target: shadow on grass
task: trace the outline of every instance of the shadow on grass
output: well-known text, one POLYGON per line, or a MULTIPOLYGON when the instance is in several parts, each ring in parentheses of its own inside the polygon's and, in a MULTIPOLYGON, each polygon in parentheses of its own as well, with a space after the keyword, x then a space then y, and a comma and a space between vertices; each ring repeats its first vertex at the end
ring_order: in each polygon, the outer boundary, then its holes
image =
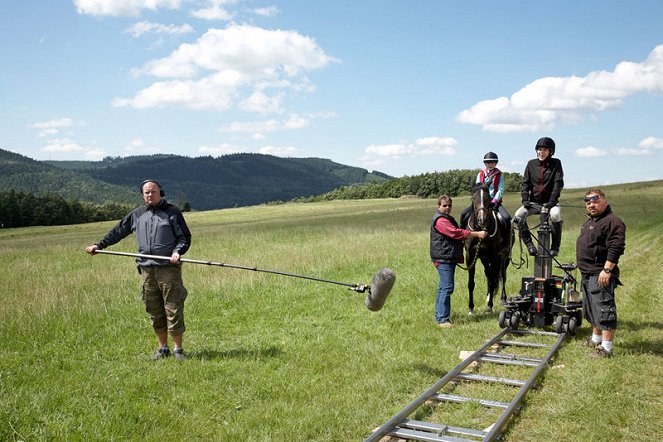
POLYGON ((448 373, 448 371, 436 369, 428 365, 420 364, 416 364, 412 367, 418 372, 423 373, 427 375, 431 375, 441 379, 443 377, 448 373))
MULTIPOLYGON (((624 342, 622 346, 623 348, 635 353, 648 354, 652 354, 658 356, 663 356, 663 340, 659 339, 647 339, 640 336, 635 336, 634 339, 629 339, 624 342)), ((643 321, 621 320, 618 323, 617 336, 619 336, 620 329, 624 330, 643 331, 647 329, 659 330, 663 330, 663 322, 655 321, 643 321)))
POLYGON ((283 351, 276 347, 273 346, 262 349, 232 349, 223 351, 211 350, 203 350, 191 352, 188 358, 193 359, 207 360, 236 358, 245 359, 255 359, 272 358, 277 357, 283 354, 283 351))
MULTIPOLYGON (((651 354, 657 356, 663 356, 663 340, 659 339, 647 339, 640 336, 635 336, 632 338, 624 339, 620 336, 620 332, 631 331, 643 331, 649 328, 656 330, 663 330, 663 322, 651 321, 643 321, 619 320, 616 334, 616 338, 619 342, 617 346, 631 353, 638 354, 651 354)), ((590 337, 592 333, 591 326, 585 319, 575 338, 580 342, 590 337)))

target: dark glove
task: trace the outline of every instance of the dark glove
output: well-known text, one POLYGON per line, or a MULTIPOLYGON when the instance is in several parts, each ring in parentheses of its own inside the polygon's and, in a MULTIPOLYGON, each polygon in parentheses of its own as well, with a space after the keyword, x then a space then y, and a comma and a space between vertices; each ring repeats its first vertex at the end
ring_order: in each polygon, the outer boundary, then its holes
POLYGON ((491 201, 488 205, 489 209, 494 210, 496 207, 495 203, 491 201))
POLYGON ((522 201, 522 204, 524 208, 529 210, 532 206, 532 204, 528 201, 522 201))
POLYGON ((548 209, 549 209, 556 206, 557 204, 557 203, 553 201, 550 201, 546 203, 542 206, 544 207, 548 209))

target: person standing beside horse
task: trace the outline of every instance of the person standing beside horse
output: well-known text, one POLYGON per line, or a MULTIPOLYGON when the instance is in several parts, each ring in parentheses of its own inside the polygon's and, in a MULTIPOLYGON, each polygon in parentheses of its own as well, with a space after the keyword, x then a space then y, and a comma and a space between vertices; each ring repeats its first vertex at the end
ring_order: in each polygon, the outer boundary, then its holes
POLYGON ((515 212, 513 221, 517 224, 521 240, 525 243, 529 254, 533 256, 537 256, 537 248, 533 245, 531 235, 527 223, 527 217, 534 214, 540 214, 544 208, 548 210, 551 222, 551 231, 552 235, 550 255, 558 256, 562 235, 562 224, 561 211, 558 204, 561 193, 564 186, 562 165, 560 160, 552 157, 555 152, 555 141, 547 136, 538 140, 535 146, 537 157, 528 162, 523 175, 521 191, 522 206, 515 212))
POLYGON ((177 359, 185 359, 182 346, 183 336, 185 330, 184 315, 184 302, 187 296, 187 291, 182 282, 180 257, 189 249, 191 242, 191 233, 179 209, 164 199, 165 194, 159 182, 150 179, 142 182, 139 188, 146 204, 134 210, 119 221, 101 240, 85 249, 88 254, 95 255, 97 251, 117 243, 132 233, 136 233, 139 254, 169 256, 170 260, 159 260, 142 257, 137 259, 138 272, 141 276, 142 298, 157 338, 158 348, 153 359, 163 359, 171 355, 168 345, 168 334, 171 335, 174 345, 173 356, 177 359))
POLYGON ((439 284, 436 297, 435 310, 435 320, 438 328, 450 328, 454 325, 450 322, 451 296, 454 290, 456 264, 463 263, 463 240, 472 237, 483 239, 489 234, 484 231, 472 231, 460 229, 455 219, 451 216, 452 204, 452 198, 446 195, 438 197, 438 209, 433 217, 430 232, 430 255, 439 275, 439 284))
POLYGON ((592 336, 585 342, 586 346, 593 348, 592 357, 608 358, 612 356, 614 335, 617 325, 617 312, 615 300, 615 287, 620 284, 618 262, 625 249, 626 226, 620 218, 612 212, 604 193, 599 189, 592 189, 587 192, 584 199, 589 218, 583 225, 576 243, 576 260, 582 276, 582 284, 584 316, 592 326, 592 336))
MULTIPOLYGON (((501 171, 497 166, 499 159, 497 154, 493 152, 488 152, 483 156, 484 168, 479 171, 476 178, 475 184, 479 185, 484 184, 488 186, 488 190, 491 198, 490 206, 497 211, 504 225, 509 229, 511 224, 511 216, 507 210, 502 204, 502 197, 504 193, 505 184, 505 180, 501 171)), ((466 228, 471 213, 473 209, 472 204, 462 211, 460 216, 461 224, 461 228, 466 228)))

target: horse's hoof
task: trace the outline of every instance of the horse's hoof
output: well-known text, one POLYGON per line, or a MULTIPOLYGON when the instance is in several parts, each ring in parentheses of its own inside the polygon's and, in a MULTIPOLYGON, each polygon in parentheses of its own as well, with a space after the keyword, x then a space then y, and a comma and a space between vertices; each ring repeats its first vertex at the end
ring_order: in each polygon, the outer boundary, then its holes
POLYGON ((474 316, 474 310, 469 310, 468 315, 470 316, 474 316))
POLYGON ((486 313, 493 313, 493 309, 492 307, 488 307, 486 310, 486 313))

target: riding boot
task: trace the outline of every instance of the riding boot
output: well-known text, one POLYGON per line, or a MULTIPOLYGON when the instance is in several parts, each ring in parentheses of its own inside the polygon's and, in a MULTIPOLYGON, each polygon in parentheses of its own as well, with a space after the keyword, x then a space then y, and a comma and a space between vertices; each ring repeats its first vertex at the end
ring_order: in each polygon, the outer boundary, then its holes
POLYGON ((557 256, 559 252, 561 242, 562 232, 562 221, 555 223, 556 222, 551 223, 551 248, 550 252, 551 256, 557 256))
POLYGON ((526 246, 529 254, 532 256, 537 256, 537 248, 533 245, 532 240, 531 234, 528 228, 525 220, 521 221, 517 218, 513 221, 517 223, 520 237, 523 242, 526 246))

